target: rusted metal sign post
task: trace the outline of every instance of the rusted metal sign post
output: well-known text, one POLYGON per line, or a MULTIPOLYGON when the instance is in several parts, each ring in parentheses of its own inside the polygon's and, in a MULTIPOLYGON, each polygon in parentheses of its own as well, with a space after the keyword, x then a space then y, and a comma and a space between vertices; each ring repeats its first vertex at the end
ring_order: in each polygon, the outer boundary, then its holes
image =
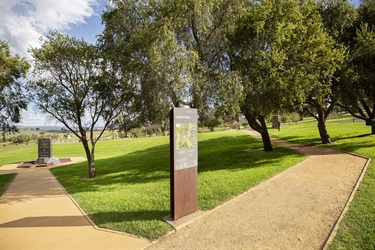
POLYGON ((188 108, 173 108, 170 113, 170 166, 170 173, 171 179, 170 183, 171 201, 171 216, 173 220, 176 220, 190 214, 195 213, 198 209, 198 198, 197 175, 198 159, 197 110, 188 108))

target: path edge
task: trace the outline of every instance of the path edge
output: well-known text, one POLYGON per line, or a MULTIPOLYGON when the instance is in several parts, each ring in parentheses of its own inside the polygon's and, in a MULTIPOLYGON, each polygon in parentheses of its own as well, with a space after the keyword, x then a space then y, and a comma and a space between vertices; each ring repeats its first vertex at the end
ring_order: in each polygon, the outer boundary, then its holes
POLYGON ((369 165, 371 161, 371 158, 366 157, 356 154, 349 152, 344 151, 342 150, 338 150, 361 158, 367 159, 367 160, 362 170, 360 175, 357 180, 354 187, 351 192, 346 202, 344 207, 335 223, 326 239, 323 244, 321 248, 323 250, 327 250, 329 246, 333 241, 335 237, 337 234, 340 224, 348 210, 349 210, 349 206, 353 200, 358 189, 367 171, 369 165))
MULTIPOLYGON (((58 184, 62 189, 65 194, 72 202, 77 208, 84 217, 95 230, 97 230, 105 232, 118 234, 123 235, 137 239, 147 240, 149 243, 146 247, 150 245, 150 241, 149 239, 140 237, 123 232, 113 230, 102 228, 96 225, 93 221, 79 205, 75 200, 67 191, 64 186, 63 186, 52 172, 48 169, 52 177, 58 184)), ((68 165, 70 164, 65 164, 68 165)))

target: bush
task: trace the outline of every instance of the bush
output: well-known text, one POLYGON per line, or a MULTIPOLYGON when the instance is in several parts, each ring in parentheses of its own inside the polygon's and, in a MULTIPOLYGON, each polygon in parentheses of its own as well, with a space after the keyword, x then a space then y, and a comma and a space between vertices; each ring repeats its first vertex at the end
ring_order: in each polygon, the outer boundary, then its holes
POLYGON ((218 127, 216 126, 220 125, 220 123, 218 119, 214 118, 211 118, 207 119, 204 123, 204 125, 208 127, 211 131, 214 131, 214 127, 218 127))
POLYGON ((144 129, 146 128, 133 128, 135 129, 131 129, 129 133, 131 134, 129 135, 133 138, 136 138, 145 137, 146 130, 144 129))
POLYGON ((38 135, 34 134, 31 135, 31 140, 33 141, 37 141, 38 139, 38 135))
POLYGON ((236 122, 238 121, 234 121, 228 126, 232 129, 238 129, 236 130, 240 129, 241 126, 240 123, 236 122))
POLYGON ((249 126, 249 125, 248 121, 244 120, 240 122, 240 125, 245 128, 248 126, 249 126))
POLYGON ((30 136, 26 135, 19 135, 15 137, 10 138, 12 139, 10 140, 15 144, 21 144, 23 143, 28 144, 28 143, 30 140, 30 136))
POLYGON ((297 123, 300 119, 300 115, 298 113, 294 112, 289 114, 288 114, 287 118, 287 122, 290 124, 291 122, 295 122, 297 123))

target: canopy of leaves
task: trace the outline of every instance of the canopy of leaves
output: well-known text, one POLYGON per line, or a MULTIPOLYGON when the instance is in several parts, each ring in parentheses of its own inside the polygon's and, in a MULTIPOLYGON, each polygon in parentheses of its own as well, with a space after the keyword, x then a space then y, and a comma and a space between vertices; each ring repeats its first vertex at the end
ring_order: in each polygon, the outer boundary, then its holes
POLYGON ((212 0, 208 1, 194 0, 182 1, 176 0, 160 1, 126 1, 114 0, 108 5, 103 17, 105 29, 100 40, 104 49, 115 65, 121 65, 121 71, 126 72, 131 68, 133 75, 135 73, 144 115, 149 120, 155 120, 155 115, 167 117, 170 107, 185 104, 197 108, 201 111, 205 108, 219 106, 226 110, 238 94, 233 84, 229 84, 231 74, 227 74, 229 66, 226 50, 225 35, 227 28, 233 25, 232 18, 240 10, 242 1, 226 0, 212 0))
POLYGON ((16 130, 15 123, 19 123, 21 120, 21 110, 27 109, 27 100, 22 90, 22 84, 19 80, 26 77, 26 74, 30 66, 28 62, 24 59, 19 57, 18 55, 12 57, 8 43, 0 39, 0 110, 0 119, 1 129, 4 133, 14 131, 16 130))
POLYGON ((263 115, 268 115, 278 110, 283 106, 303 101, 314 87, 321 95, 327 92, 334 72, 338 65, 339 59, 332 40, 323 30, 321 18, 314 1, 274 0, 264 0, 255 3, 239 20, 236 28, 230 36, 234 58, 234 68, 240 73, 243 84, 243 91, 245 98, 242 104, 242 109, 263 115))
POLYGON ((30 50, 34 58, 35 66, 33 73, 35 80, 29 82, 28 88, 38 108, 64 124, 69 129, 75 133, 80 139, 86 139, 86 130, 92 131, 101 117, 104 122, 104 129, 117 115, 119 106, 123 104, 124 100, 128 97, 130 88, 125 88, 123 83, 116 80, 111 72, 111 69, 99 55, 96 47, 85 42, 57 32, 51 32, 40 48, 33 48, 30 50))

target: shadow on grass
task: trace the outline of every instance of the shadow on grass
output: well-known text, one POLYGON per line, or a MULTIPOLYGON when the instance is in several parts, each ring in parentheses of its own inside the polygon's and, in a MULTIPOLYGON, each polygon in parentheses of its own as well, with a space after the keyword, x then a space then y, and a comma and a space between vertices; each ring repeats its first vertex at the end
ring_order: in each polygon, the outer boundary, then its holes
MULTIPOLYGON (((125 152, 120 156, 95 161, 98 177, 91 179, 87 179, 87 162, 53 169, 53 173, 68 191, 90 215, 96 224, 109 229, 118 230, 148 238, 157 238, 171 229, 160 219, 169 214, 169 145, 166 143, 161 145, 146 148, 132 152, 125 152)), ((199 141, 199 155, 198 170, 200 175, 201 193, 210 193, 208 198, 203 197, 205 205, 200 204, 200 208, 211 208, 233 196, 237 195, 251 186, 262 181, 250 179, 260 175, 268 178, 269 174, 284 158, 296 154, 291 150, 275 147, 275 152, 264 152, 262 142, 245 134, 237 134, 233 136, 227 136, 210 138, 206 137, 199 141), (217 185, 224 189, 223 194, 217 191, 217 185), (259 169, 258 174, 252 174, 252 169, 259 169), (235 181, 236 187, 229 183, 230 181, 235 181), (226 172, 225 176, 221 176, 222 171, 226 172), (247 173, 246 182, 244 176, 245 171, 247 173)))
MULTIPOLYGON (((87 179, 87 162, 62 167, 51 170, 58 179, 70 193, 96 191, 99 187, 110 186, 123 183, 132 184, 155 182, 169 179, 169 145, 167 144, 129 153, 116 157, 96 160, 95 163, 97 170, 97 178, 87 179)), ((198 145, 199 149, 198 172, 205 172, 229 169, 234 171, 239 170, 253 168, 265 167, 279 161, 281 158, 293 153, 291 150, 275 147, 275 152, 264 152, 260 141, 244 134, 243 136, 223 137, 201 141, 198 145)))
POLYGON ((339 138, 342 139, 351 139, 358 138, 362 138, 373 135, 370 133, 366 133, 368 134, 364 134, 352 136, 345 137, 339 138))
POLYGON ((137 210, 139 211, 135 211, 113 212, 100 212, 89 214, 89 216, 102 224, 104 224, 120 222, 129 221, 127 222, 144 221, 149 221, 160 220, 171 212, 167 210, 137 210))
POLYGON ((316 137, 306 138, 302 138, 298 136, 281 136, 280 139, 290 142, 295 143, 299 143, 314 146, 318 145, 322 145, 320 138, 316 137))

